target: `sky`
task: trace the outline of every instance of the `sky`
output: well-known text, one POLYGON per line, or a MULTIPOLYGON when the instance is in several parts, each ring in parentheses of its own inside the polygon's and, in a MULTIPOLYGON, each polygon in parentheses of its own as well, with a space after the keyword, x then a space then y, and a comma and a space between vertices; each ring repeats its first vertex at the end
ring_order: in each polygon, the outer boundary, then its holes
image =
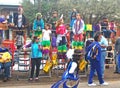
POLYGON ((22 2, 22 0, 0 0, 0 5, 20 5, 20 2, 22 2))

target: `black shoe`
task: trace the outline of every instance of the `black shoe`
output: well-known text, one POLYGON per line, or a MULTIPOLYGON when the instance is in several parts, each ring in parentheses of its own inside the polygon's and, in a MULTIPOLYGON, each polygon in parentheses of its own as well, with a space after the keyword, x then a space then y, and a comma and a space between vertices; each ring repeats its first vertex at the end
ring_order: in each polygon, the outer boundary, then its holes
POLYGON ((8 78, 6 76, 3 80, 3 82, 7 82, 8 80, 8 78))
POLYGON ((120 73, 115 71, 114 74, 120 74, 120 73))
POLYGON ((119 73, 115 71, 114 73, 119 73))

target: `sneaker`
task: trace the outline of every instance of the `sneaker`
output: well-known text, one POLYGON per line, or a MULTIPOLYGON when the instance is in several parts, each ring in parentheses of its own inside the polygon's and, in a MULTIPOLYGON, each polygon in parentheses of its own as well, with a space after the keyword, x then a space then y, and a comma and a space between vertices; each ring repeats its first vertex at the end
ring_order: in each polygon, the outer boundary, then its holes
POLYGON ((29 78, 28 82, 29 81, 33 81, 33 78, 29 78))
POLYGON ((90 83, 92 84, 88 84, 88 86, 96 86, 96 84, 94 83, 90 83))
POLYGON ((38 81, 40 79, 37 77, 36 76, 35 81, 38 81))
POLYGON ((103 86, 106 86, 110 83, 105 82, 99 85, 103 86))

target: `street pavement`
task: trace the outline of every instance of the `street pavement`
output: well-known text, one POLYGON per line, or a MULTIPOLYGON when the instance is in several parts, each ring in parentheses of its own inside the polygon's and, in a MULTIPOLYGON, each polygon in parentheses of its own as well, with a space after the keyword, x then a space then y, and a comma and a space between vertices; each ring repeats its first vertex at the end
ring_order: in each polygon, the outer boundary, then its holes
MULTIPOLYGON (((120 88, 120 81, 109 81, 108 80, 109 84, 108 86, 102 86, 98 85, 95 87, 88 87, 86 82, 79 83, 79 84, 78 88, 120 88)), ((38 84, 28 85, 22 86, 24 85, 20 86, 8 86, 4 87, 6 86, 0 87, 1 88, 50 88, 52 84, 53 83, 49 84, 42 84, 44 85, 38 84)), ((98 82, 94 82, 97 84, 98 84, 98 82)))

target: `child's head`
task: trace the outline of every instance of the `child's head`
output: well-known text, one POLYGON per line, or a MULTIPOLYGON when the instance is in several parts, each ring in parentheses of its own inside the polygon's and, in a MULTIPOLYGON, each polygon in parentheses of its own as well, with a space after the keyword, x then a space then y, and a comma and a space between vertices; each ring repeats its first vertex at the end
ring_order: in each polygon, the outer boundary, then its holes
POLYGON ((51 28, 51 25, 47 23, 45 25, 45 29, 48 30, 51 28))
POLYGON ((36 19, 39 20, 42 18, 42 14, 41 13, 37 13, 36 15, 36 19))
POLYGON ((39 42, 40 38, 36 36, 34 36, 32 42, 33 43, 34 43, 37 42, 35 43, 39 42))
POLYGON ((74 49, 73 60, 73 61, 77 62, 81 59, 82 51, 76 49, 75 51, 74 49))
POLYGON ((58 16, 58 12, 56 11, 53 12, 53 17, 57 17, 58 16))
POLYGON ((81 17, 80 13, 77 13, 76 15, 76 19, 81 19, 81 17))
POLYGON ((24 11, 21 5, 20 7, 19 5, 18 10, 18 14, 23 14, 23 10, 24 11))
POLYGON ((70 24, 66 24, 66 29, 69 30, 70 28, 70 24))
POLYGON ((80 55, 78 54, 73 54, 73 61, 78 62, 80 59, 80 55))
POLYGON ((57 27, 62 24, 64 24, 64 20, 63 19, 59 19, 56 23, 56 27, 57 27))

